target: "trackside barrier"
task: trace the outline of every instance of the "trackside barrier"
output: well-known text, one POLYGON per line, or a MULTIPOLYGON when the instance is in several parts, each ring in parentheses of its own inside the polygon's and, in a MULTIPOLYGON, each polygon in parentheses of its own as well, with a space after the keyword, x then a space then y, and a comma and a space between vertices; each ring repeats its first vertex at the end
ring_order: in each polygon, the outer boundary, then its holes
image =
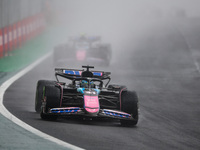
POLYGON ((10 52, 22 46, 26 41, 31 39, 43 32, 46 27, 45 16, 44 18, 44 13, 39 13, 35 15, 34 15, 14 23, 2 28, 0 28, 0 58, 5 57, 3 56, 8 56, 10 52))
POLYGON ((17 48, 21 47, 22 37, 22 30, 21 21, 20 21, 18 22, 17 23, 17 48))
POLYGON ((32 38, 36 36, 35 31, 36 30, 35 27, 35 16, 32 16, 31 19, 31 36, 32 38))
POLYGON ((18 42, 17 29, 17 24, 16 22, 13 26, 13 41, 14 39, 13 48, 15 49, 19 48, 17 47, 18 43, 16 42, 18 42))
POLYGON ((3 57, 3 38, 2 29, 0 29, 0 58, 3 57))
POLYGON ((8 27, 4 27, 3 30, 3 46, 4 56, 7 55, 8 51, 8 27))
POLYGON ((26 22, 25 20, 20 21, 22 22, 22 44, 24 44, 25 43, 27 39, 26 40, 27 36, 26 38, 27 33, 26 22))
POLYGON ((31 38, 35 37, 36 36, 35 31, 35 16, 32 16, 30 20, 31 28, 31 38))
POLYGON ((28 19, 29 32, 29 41, 32 37, 33 39, 33 28, 32 21, 32 17, 31 17, 29 18, 28 19))
POLYGON ((12 26, 14 25, 10 25, 8 28, 8 32, 9 42, 8 46, 9 52, 12 51, 13 41, 13 27, 12 26))
POLYGON ((25 26, 26 30, 25 37, 26 39, 24 40, 29 40, 30 38, 30 29, 29 22, 29 18, 26 18, 25 21, 25 26))

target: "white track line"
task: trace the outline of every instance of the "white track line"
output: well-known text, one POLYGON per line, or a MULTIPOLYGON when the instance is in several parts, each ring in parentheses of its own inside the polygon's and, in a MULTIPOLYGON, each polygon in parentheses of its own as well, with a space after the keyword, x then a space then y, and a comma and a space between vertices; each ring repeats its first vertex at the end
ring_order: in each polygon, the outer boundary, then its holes
POLYGON ((12 77, 8 80, 3 83, 0 87, 0 113, 7 118, 16 124, 29 131, 41 137, 64 147, 69 148, 67 149, 83 150, 83 149, 65 142, 56 138, 53 137, 38 130, 27 124, 16 117, 7 110, 3 104, 3 100, 4 94, 7 89, 11 84, 24 75, 31 70, 36 66, 42 62, 44 60, 49 57, 52 53, 50 52, 23 70, 18 73, 14 76, 12 77))
POLYGON ((182 33, 183 32, 179 31, 180 33, 183 37, 188 47, 188 49, 192 57, 195 67, 198 72, 199 74, 200 72, 200 67, 198 61, 197 61, 195 56, 194 55, 192 47, 185 37, 182 33))

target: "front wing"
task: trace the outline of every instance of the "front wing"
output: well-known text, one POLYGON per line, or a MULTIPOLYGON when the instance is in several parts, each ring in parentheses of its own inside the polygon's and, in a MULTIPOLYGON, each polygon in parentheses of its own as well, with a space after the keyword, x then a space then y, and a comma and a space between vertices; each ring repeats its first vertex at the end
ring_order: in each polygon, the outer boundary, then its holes
POLYGON ((49 112, 48 110, 47 114, 54 115, 79 115, 95 117, 107 117, 119 119, 129 120, 133 120, 135 119, 131 116, 132 115, 121 111, 106 109, 100 109, 98 114, 94 116, 90 116, 92 115, 86 113, 86 112, 83 108, 77 107, 65 107, 61 108, 53 108, 49 109, 49 112))

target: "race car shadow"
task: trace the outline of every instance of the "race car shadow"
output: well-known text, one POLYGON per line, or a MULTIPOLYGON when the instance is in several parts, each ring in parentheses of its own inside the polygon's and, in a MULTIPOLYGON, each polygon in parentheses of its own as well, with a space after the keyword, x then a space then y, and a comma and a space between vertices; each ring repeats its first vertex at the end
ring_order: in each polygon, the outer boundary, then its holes
POLYGON ((110 119, 106 118, 98 118, 82 117, 62 117, 64 118, 60 118, 60 122, 61 121, 68 123, 87 125, 100 126, 120 126, 120 124, 119 120, 110 119))

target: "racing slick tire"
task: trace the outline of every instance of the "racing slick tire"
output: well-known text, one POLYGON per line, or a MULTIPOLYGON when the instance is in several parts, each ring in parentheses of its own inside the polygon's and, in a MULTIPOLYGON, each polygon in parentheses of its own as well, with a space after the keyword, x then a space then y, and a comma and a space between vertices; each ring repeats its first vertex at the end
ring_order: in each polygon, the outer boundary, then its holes
POLYGON ((47 85, 49 86, 45 86, 44 93, 45 99, 45 103, 46 103, 45 107, 43 106, 42 110, 40 115, 42 119, 47 120, 56 120, 58 116, 56 115, 54 115, 48 114, 48 110, 51 108, 56 108, 60 107, 61 97, 61 91, 59 87, 54 85, 47 85))
POLYGON ((110 65, 110 63, 112 55, 111 47, 110 44, 102 44, 101 46, 102 52, 101 50, 101 55, 102 55, 104 59, 104 63, 106 63, 103 65, 108 66, 110 65))
POLYGON ((134 91, 124 91, 123 93, 122 91, 121 98, 121 110, 127 113, 131 114, 131 116, 135 119, 133 120, 125 120, 121 119, 120 121, 122 126, 135 126, 138 122, 138 97, 136 92, 134 91))
POLYGON ((35 110, 38 114, 39 113, 41 112, 41 108, 43 95, 43 87, 49 85, 54 85, 55 83, 55 81, 45 80, 39 80, 37 83, 36 89, 35 102, 35 110))

